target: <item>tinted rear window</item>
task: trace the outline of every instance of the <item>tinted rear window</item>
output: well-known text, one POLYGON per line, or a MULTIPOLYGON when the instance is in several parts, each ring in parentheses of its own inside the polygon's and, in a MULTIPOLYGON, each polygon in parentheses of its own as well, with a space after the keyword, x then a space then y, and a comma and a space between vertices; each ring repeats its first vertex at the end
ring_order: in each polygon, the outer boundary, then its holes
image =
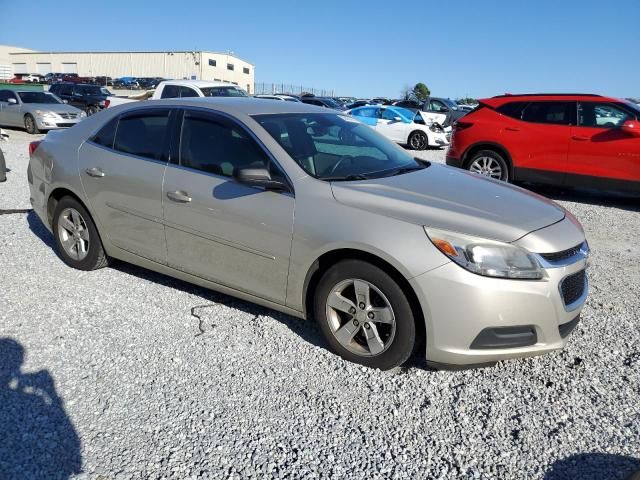
POLYGON ((532 102, 523 110, 522 119, 527 122, 562 125, 575 125, 576 121, 576 102, 532 102))
POLYGON ((163 160, 164 141, 167 131, 167 127, 169 114, 169 110, 159 110, 155 111, 149 111, 132 114, 121 118, 118 125, 114 145, 114 149, 121 152, 151 159, 159 160, 163 160))
POLYGON ((107 123, 91 140, 92 142, 97 144, 111 149, 113 147, 117 124, 118 124, 118 116, 107 123))
POLYGON ((526 102, 511 102, 500 106, 496 110, 500 113, 515 119, 522 120, 522 112, 528 103, 526 102))

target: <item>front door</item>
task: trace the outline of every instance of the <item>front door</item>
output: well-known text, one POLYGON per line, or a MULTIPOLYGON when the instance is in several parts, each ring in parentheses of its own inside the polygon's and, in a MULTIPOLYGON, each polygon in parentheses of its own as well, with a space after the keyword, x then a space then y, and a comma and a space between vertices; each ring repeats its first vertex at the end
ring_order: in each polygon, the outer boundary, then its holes
POLYGON ((232 176, 235 168, 246 166, 268 167, 274 175, 282 175, 278 167, 245 129, 231 120, 206 112, 186 110, 182 124, 179 152, 179 164, 168 166, 164 181, 163 200, 169 265, 186 272, 278 303, 284 303, 293 227, 294 199, 292 193, 267 191, 237 183, 232 176))
POLYGON ((93 212, 100 224, 102 234, 107 236, 114 245, 127 251, 159 263, 166 263, 166 244, 162 215, 162 184, 168 156, 168 140, 170 109, 145 109, 127 113, 106 124, 100 132, 82 145, 79 151, 78 164, 83 186, 93 212))
POLYGON ((0 125, 11 126, 24 126, 21 104, 19 102, 15 93, 8 90, 0 91, 0 125), (11 98, 16 103, 8 103, 11 98))
POLYGON ((640 139, 624 131, 619 127, 627 120, 634 120, 638 118, 631 108, 623 105, 604 102, 579 102, 578 107, 578 125, 572 128, 567 171, 567 184, 587 187, 624 189, 628 187, 637 191, 639 187, 631 182, 640 182, 640 139))
POLYGON ((408 133, 408 123, 404 120, 394 111, 386 108, 380 108, 381 113, 380 117, 377 121, 376 130, 378 131, 391 140, 398 143, 403 143, 407 141, 408 133))

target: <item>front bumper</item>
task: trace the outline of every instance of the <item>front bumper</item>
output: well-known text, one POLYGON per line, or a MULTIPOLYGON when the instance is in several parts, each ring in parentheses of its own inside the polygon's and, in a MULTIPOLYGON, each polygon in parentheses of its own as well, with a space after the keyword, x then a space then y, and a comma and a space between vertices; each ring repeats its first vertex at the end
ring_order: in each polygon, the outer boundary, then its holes
POLYGON ((35 118, 38 129, 43 130, 48 130, 64 128, 68 128, 82 121, 85 117, 68 118, 56 117, 55 118, 36 116, 35 118))
POLYGON ((410 280, 422 306, 426 324, 427 343, 426 356, 429 363, 439 365, 475 366, 512 358, 532 356, 563 348, 567 341, 567 336, 576 325, 588 291, 587 281, 585 276, 584 292, 577 301, 566 307, 559 287, 564 278, 586 269, 588 260, 582 259, 572 264, 556 268, 546 268, 546 279, 534 281, 491 278, 474 274, 451 262, 410 280))

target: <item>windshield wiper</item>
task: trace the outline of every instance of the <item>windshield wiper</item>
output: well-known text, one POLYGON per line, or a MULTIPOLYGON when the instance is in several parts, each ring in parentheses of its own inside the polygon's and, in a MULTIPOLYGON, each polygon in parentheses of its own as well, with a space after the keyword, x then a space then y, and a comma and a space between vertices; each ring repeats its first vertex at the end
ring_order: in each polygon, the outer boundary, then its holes
POLYGON ((341 176, 336 176, 318 177, 322 180, 331 181, 347 181, 362 180, 366 180, 370 178, 366 175, 362 174, 349 174, 351 175, 341 176))

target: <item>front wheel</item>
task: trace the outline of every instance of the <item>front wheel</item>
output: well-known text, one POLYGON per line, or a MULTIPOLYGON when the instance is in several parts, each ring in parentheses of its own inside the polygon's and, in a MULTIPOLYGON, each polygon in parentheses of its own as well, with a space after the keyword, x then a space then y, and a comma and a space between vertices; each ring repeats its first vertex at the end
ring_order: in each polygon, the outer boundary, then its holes
POLYGON ((98 112, 98 108, 96 106, 92 105, 87 107, 86 112, 87 116, 90 116, 95 114, 98 112))
POLYGON ((468 162, 466 168, 470 171, 482 175, 507 182, 510 181, 508 166, 502 155, 492 150, 481 150, 474 154, 472 158, 468 162))
POLYGON ((36 134, 40 133, 40 131, 35 120, 33 116, 29 114, 27 114, 24 118, 24 123, 26 131, 30 134, 36 134))
POLYGON ((413 131, 409 137, 408 143, 411 149, 416 150, 425 150, 428 145, 428 138, 425 132, 419 131, 413 131))
POLYGON ((315 302, 314 313, 325 338, 334 352, 349 361, 361 364, 368 367, 386 370, 402 365, 411 355, 416 345, 416 326, 412 309, 402 289, 391 276, 376 266, 360 260, 345 260, 336 264, 325 272, 319 282, 315 294, 315 302))

